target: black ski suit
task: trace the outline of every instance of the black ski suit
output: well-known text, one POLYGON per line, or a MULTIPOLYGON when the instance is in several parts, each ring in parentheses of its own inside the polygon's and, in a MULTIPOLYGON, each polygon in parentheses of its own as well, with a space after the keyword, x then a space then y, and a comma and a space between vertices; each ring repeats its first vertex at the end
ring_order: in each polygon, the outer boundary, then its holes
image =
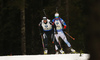
POLYGON ((54 24, 49 20, 47 18, 47 23, 44 23, 43 20, 39 23, 39 27, 40 33, 43 37, 45 50, 46 49, 48 48, 48 38, 52 38, 50 39, 54 42, 55 46, 56 44, 59 50, 61 49, 61 48, 59 44, 55 39, 54 32, 54 28, 56 31, 55 33, 57 33, 57 32, 55 24, 54 24), (50 26, 46 26, 47 25, 51 25, 51 28, 49 31, 49 28, 50 26), (44 30, 46 29, 43 27, 47 27, 48 30, 44 30), (44 24, 45 26, 43 26, 44 24))

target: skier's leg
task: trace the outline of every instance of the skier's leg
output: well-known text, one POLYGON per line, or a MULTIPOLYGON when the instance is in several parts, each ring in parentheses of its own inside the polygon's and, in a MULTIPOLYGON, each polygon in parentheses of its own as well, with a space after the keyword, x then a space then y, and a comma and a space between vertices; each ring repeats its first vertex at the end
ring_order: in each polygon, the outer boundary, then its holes
POLYGON ((72 48, 70 43, 68 41, 64 33, 62 32, 60 37, 62 38, 64 42, 68 45, 70 51, 75 53, 76 51, 72 48))
POLYGON ((59 51, 57 50, 59 50, 57 46, 55 44, 55 48, 56 54, 59 54, 59 51))
POLYGON ((64 42, 69 46, 67 47, 71 47, 71 45, 68 41, 64 33, 63 34, 63 30, 60 34, 60 36, 64 42))
POLYGON ((57 41, 55 40, 54 42, 56 47, 57 47, 56 53, 57 55, 59 50, 61 54, 64 54, 64 52, 61 48, 61 47, 57 41))
POLYGON ((59 43, 59 39, 57 43, 57 40, 55 38, 55 37, 54 35, 53 40, 55 44, 56 52, 57 54, 60 49, 60 53, 64 54, 64 52, 61 48, 60 44, 59 43))
MULTIPOLYGON (((58 34, 55 34, 55 39, 58 43, 59 42, 58 37, 59 37, 58 34)), ((55 49, 57 52, 58 48, 55 44, 55 49)))
POLYGON ((47 47, 48 49, 48 42, 47 35, 45 34, 43 34, 44 45, 45 49, 44 50, 44 54, 47 54, 48 52, 47 47))
POLYGON ((55 46, 56 44, 57 50, 58 50, 62 49, 61 48, 59 44, 55 39, 54 42, 55 46))
POLYGON ((58 48, 55 44, 55 50, 58 50, 58 48))
POLYGON ((56 40, 54 34, 51 34, 51 38, 53 42, 54 40, 54 43, 57 47, 57 49, 60 49, 60 46, 58 42, 57 41, 59 40, 56 40))

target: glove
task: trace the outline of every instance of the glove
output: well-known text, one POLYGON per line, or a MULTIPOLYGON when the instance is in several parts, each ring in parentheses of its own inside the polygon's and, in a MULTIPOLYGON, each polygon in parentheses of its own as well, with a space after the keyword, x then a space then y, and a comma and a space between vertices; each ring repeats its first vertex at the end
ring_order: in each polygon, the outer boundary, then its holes
POLYGON ((51 42, 54 43, 54 41, 51 42))
POLYGON ((66 26, 67 28, 66 24, 63 29, 63 31, 66 31, 66 26))
POLYGON ((67 26, 65 24, 64 28, 65 30, 67 26))

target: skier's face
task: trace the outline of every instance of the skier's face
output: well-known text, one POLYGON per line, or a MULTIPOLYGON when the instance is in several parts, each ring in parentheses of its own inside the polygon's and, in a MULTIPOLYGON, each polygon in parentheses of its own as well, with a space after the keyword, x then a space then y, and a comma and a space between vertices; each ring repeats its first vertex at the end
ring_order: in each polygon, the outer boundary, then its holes
POLYGON ((45 24, 47 21, 47 20, 43 20, 45 24))

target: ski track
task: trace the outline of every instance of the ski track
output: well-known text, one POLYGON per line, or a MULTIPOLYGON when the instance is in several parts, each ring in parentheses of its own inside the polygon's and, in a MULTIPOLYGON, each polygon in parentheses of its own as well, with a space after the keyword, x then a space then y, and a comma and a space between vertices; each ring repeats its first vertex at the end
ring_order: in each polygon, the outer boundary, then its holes
POLYGON ((49 55, 20 55, 6 56, 0 56, 0 60, 88 60, 90 56, 89 54, 82 54, 82 56, 79 55, 81 54, 53 54, 49 55))

